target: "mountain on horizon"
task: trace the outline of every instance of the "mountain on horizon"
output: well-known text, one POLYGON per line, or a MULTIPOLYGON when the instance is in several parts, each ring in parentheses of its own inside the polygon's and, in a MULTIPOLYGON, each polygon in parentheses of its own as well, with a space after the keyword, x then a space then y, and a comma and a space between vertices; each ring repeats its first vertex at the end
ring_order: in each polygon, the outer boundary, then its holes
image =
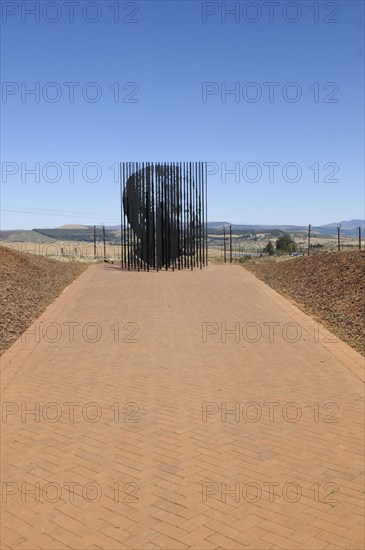
POLYGON ((72 224, 67 224, 54 228, 57 229, 88 229, 89 227, 84 225, 78 224, 74 224, 70 223, 72 224))
MULTIPOLYGON (((72 235, 74 230, 75 235, 92 235, 93 231, 93 225, 86 225, 69 223, 50 229, 43 228, 30 230, 16 229, 0 230, 0 240, 16 240, 18 235, 19 240, 31 241, 33 237, 39 240, 39 232, 52 238, 56 234, 60 236, 64 230, 64 237, 72 235)), ((217 231, 223 230, 223 224, 228 231, 231 224, 234 231, 235 230, 248 233, 253 231, 260 232, 268 232, 272 230, 287 232, 304 232, 308 230, 308 225, 303 226, 297 225, 253 224, 235 224, 225 221, 212 221, 207 223, 208 230, 217 231)), ((357 219, 350 219, 318 226, 312 225, 312 232, 321 235, 336 235, 338 224, 341 224, 341 233, 348 236, 355 236, 359 233, 357 227, 361 227, 364 236, 365 233, 365 220, 357 219)), ((121 225, 106 225, 105 228, 108 233, 120 234, 122 228, 121 225)), ((97 224, 97 231, 100 231, 100 224, 97 224)))
POLYGON ((319 227, 326 228, 330 228, 335 227, 336 229, 340 223, 341 225, 341 229, 355 229, 359 226, 363 228, 365 225, 365 220, 355 219, 351 219, 353 220, 347 220, 349 221, 344 220, 340 222, 336 222, 328 224, 319 227))
MULTIPOLYGON (((264 229, 276 229, 299 230, 307 228, 309 226, 298 225, 282 224, 278 225, 272 224, 234 224, 226 221, 222 222, 208 222, 207 224, 209 229, 219 229, 223 228, 223 223, 227 226, 232 225, 232 228, 241 229, 257 228, 264 229)), ((340 223, 341 225, 341 230, 354 230, 359 226, 365 229, 365 220, 355 219, 350 220, 344 220, 340 222, 333 222, 328 224, 320 225, 312 225, 312 228, 323 230, 328 229, 332 230, 337 228, 340 223)))
MULTIPOLYGON (((209 229, 223 229, 223 224, 228 228, 231 224, 233 228, 240 229, 253 229, 257 228, 264 229, 302 230, 308 227, 307 225, 279 224, 240 224, 242 223, 235 224, 228 221, 208 221, 207 225, 209 229)), ((337 229, 338 225, 341 224, 341 230, 353 230, 360 226, 360 227, 365 228, 365 220, 355 219, 345 220, 339 222, 333 222, 322 225, 312 225, 313 228, 320 229, 337 229)), ((54 228, 57 229, 93 229, 92 225, 73 224, 71 223, 54 228)), ((118 225, 105 225, 105 229, 112 231, 121 231, 121 224, 118 225)))

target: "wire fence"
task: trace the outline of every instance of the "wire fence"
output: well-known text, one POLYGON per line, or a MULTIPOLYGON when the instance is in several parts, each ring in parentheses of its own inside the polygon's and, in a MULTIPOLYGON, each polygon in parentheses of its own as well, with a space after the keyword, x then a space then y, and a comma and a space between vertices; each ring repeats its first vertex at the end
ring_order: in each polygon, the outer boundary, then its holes
MULTIPOLYGON (((94 232, 94 241, 77 241, 57 240, 53 242, 15 242, 3 241, 2 244, 21 253, 31 254, 67 262, 79 261, 94 263, 103 261, 117 263, 124 257, 124 246, 119 242, 109 242, 103 231, 99 237, 94 232)), ((250 258, 276 261, 276 259, 290 256, 290 252, 282 252, 275 250, 276 237, 269 234, 262 236, 235 234, 228 227, 224 230, 208 235, 208 260, 221 263, 230 262, 234 263, 245 261, 250 258), (270 255, 265 249, 270 239, 274 248, 274 254, 270 255)), ((349 236, 340 233, 340 236, 325 237, 317 235, 312 235, 311 240, 303 234, 295 237, 297 247, 295 254, 300 255, 316 255, 326 252, 364 250, 364 243, 361 239, 361 233, 358 237, 353 235, 349 236)))
POLYGON ((344 251, 353 251, 362 249, 361 229, 358 227, 358 236, 345 234, 341 234, 341 229, 337 226, 337 235, 327 235, 311 234, 311 225, 308 226, 308 233, 299 235, 289 234, 291 238, 291 246, 282 249, 276 248, 276 239, 286 233, 269 233, 261 234, 254 231, 250 234, 243 234, 237 230, 235 235, 231 225, 226 227, 222 227, 221 231, 217 230, 212 234, 208 235, 208 244, 210 256, 213 260, 225 263, 240 262, 250 258, 258 258, 275 260, 281 258, 292 256, 316 255, 327 252, 344 251), (269 251, 269 242, 271 242, 271 250, 269 251))
POLYGON ((96 247, 93 243, 71 242, 42 243, 22 242, 3 242, 4 245, 23 254, 23 253, 46 257, 50 259, 55 259, 63 261, 83 261, 91 263, 103 261, 118 262, 121 258, 121 250, 120 245, 106 243, 104 255, 104 243, 96 243, 96 247))

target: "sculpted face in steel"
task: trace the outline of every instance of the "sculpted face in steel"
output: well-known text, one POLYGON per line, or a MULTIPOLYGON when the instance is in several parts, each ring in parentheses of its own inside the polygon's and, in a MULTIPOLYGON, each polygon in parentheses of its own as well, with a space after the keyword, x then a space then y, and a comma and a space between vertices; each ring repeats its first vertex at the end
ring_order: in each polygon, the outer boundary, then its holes
POLYGON ((178 269, 200 267, 207 265, 207 249, 206 200, 207 192, 206 163, 198 162, 182 163, 121 163, 122 228, 121 236, 122 244, 122 267, 128 269, 148 270, 152 268, 178 269))

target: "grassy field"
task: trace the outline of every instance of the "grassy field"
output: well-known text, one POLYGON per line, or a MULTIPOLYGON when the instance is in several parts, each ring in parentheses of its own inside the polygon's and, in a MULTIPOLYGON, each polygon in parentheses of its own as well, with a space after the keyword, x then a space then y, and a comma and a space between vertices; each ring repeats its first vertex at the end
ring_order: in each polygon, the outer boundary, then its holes
MULTIPOLYGON (((96 257, 94 257, 94 242, 78 240, 58 240, 34 231, 17 232, 3 232, 1 242, 6 246, 21 253, 29 253, 63 261, 71 261, 76 260, 86 262, 104 261, 104 249, 102 239, 98 238, 96 248, 96 257)), ((232 237, 233 261, 237 261, 243 256, 264 254, 264 249, 270 239, 275 246, 276 236, 269 233, 257 233, 253 235, 234 233, 232 237)), ((222 262, 224 258, 223 234, 208 233, 208 255, 210 261, 222 262)), ((337 237, 333 235, 318 235, 314 234, 311 239, 311 245, 321 245, 311 251, 312 255, 317 252, 337 250, 337 237)), ((106 241, 106 260, 116 262, 120 261, 121 247, 118 242, 110 242, 106 241)), ((358 238, 351 236, 341 236, 341 250, 358 250, 358 238)), ((307 234, 303 232, 291 233, 298 246, 298 250, 307 253, 307 234)), ((226 232, 226 242, 227 260, 229 260, 229 234, 226 232)), ((277 260, 277 256, 269 258, 273 261, 277 260)), ((364 240, 362 246, 363 250, 365 246, 364 240)), ((120 235, 120 231, 116 232, 120 235)))
MULTIPOLYGON (((91 262, 104 260, 104 249, 102 243, 97 243, 96 250, 96 257, 94 257, 94 247, 93 243, 70 241, 56 241, 52 240, 47 242, 3 242, 5 246, 21 253, 30 253, 38 256, 42 256, 63 261, 74 261, 72 260, 91 262)), ((110 244, 106 243, 106 258, 110 261, 120 261, 120 245, 110 244)))

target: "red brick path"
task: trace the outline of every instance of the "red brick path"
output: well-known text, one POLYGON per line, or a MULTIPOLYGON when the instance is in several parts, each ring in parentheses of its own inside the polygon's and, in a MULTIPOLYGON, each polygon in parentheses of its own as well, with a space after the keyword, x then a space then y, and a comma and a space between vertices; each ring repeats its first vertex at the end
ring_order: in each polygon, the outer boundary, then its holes
POLYGON ((330 333, 240 266, 221 266, 193 272, 125 273, 108 266, 92 266, 54 302, 28 332, 25 342, 18 340, 2 358, 2 420, 2 548, 37 549, 229 549, 359 549, 364 547, 364 469, 362 432, 363 358, 342 342, 334 342, 330 333), (236 334, 222 334, 222 325, 228 330, 236 329, 236 334))

